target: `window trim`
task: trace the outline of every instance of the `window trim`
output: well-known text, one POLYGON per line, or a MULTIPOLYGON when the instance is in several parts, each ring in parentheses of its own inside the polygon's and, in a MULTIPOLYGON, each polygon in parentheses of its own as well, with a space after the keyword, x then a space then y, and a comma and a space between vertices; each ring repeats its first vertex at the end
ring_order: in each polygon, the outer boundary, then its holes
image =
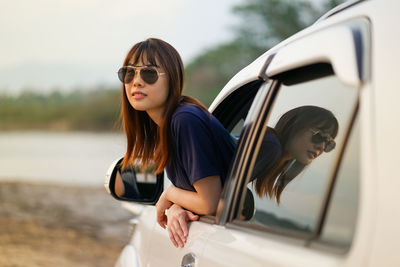
POLYGON ((216 220, 219 225, 224 225, 228 222, 231 222, 236 215, 239 208, 237 198, 241 196, 241 192, 244 184, 244 180, 248 177, 243 175, 248 167, 247 163, 252 154, 255 140, 254 132, 260 129, 260 119, 267 114, 270 108, 269 103, 273 103, 269 99, 274 98, 274 94, 277 91, 273 89, 279 81, 272 81, 272 83, 264 83, 260 85, 260 90, 262 86, 265 86, 265 92, 259 91, 262 95, 259 96, 262 103, 260 108, 261 112, 258 112, 253 124, 250 128, 243 131, 238 143, 238 146, 234 155, 234 159, 228 174, 228 178, 225 184, 218 207, 216 216, 216 220))
MULTIPOLYGON (((269 84, 269 80, 265 81, 260 78, 255 80, 254 80, 247 83, 238 88, 228 96, 216 107, 212 113, 228 131, 231 131, 233 127, 233 123, 237 118, 234 111, 229 107, 238 100, 245 102, 249 101, 250 103, 248 107, 250 108, 261 87, 265 84, 269 84), (228 112, 234 116, 223 117, 228 112)), ((232 168, 235 164, 237 155, 243 154, 238 152, 237 148, 233 156, 233 160, 229 168, 227 177, 218 205, 216 216, 207 216, 203 221, 209 223, 212 219, 213 223, 222 224, 226 223, 226 216, 230 209, 230 205, 227 205, 228 201, 227 200, 231 198, 230 193, 234 192, 233 188, 237 188, 235 183, 236 179, 231 173, 236 168, 232 168)), ((238 104, 239 112, 243 111, 247 106, 247 104, 243 106, 238 104)), ((240 139, 238 142, 238 149, 239 147, 240 139)))

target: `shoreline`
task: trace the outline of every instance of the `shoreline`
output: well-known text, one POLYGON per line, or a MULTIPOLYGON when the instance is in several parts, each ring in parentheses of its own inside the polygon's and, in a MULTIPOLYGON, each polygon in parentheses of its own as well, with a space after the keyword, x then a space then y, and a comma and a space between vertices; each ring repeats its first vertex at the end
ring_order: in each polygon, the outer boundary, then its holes
POLYGON ((55 184, 43 183, 0 181, 0 199, 2 203, 0 207, 0 266, 96 266, 113 266, 123 247, 128 241, 128 221, 132 218, 132 214, 122 208, 120 203, 107 194, 104 187, 78 186, 67 186, 55 184))

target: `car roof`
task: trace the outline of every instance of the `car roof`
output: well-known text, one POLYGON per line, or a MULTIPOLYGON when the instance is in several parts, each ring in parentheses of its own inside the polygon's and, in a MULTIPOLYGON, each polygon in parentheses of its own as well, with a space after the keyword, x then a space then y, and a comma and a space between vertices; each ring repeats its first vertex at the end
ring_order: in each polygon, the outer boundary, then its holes
POLYGON ((209 111, 213 112, 218 105, 232 93, 244 85, 253 81, 261 78, 261 74, 260 72, 263 68, 268 57, 276 53, 282 47, 295 40, 299 39, 317 31, 337 23, 336 15, 354 6, 364 2, 371 2, 371 0, 357 0, 353 1, 348 1, 334 8, 326 13, 315 22, 315 23, 284 40, 264 53, 247 66, 237 73, 223 88, 209 107, 209 111))
POLYGON ((365 0, 353 0, 351 1, 349 0, 337 6, 330 10, 319 18, 314 24, 319 23, 319 22, 324 20, 341 12, 362 2, 367 1, 365 0))

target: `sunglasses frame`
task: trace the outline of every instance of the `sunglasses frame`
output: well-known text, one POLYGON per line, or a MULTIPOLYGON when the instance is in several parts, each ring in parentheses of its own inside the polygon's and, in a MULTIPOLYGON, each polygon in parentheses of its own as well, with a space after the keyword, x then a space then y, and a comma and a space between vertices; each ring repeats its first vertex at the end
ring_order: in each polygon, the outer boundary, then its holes
POLYGON ((311 141, 315 144, 325 143, 324 152, 328 152, 332 151, 335 148, 336 144, 336 143, 332 137, 328 134, 321 134, 323 133, 321 130, 317 129, 310 129, 312 133, 311 141), (315 136, 319 134, 321 137, 322 135, 323 140, 320 142, 319 143, 314 141, 313 138, 315 136))
POLYGON ((131 83, 135 76, 137 71, 139 71, 140 78, 146 83, 148 84, 152 84, 156 83, 159 77, 160 76, 165 74, 167 73, 162 73, 157 70, 158 66, 156 65, 128 65, 120 68, 117 72, 118 77, 121 82, 125 84, 131 83), (157 79, 153 82, 148 82, 142 75, 142 70, 145 69, 151 69, 156 71, 157 75, 157 79), (125 79, 121 80, 120 73, 123 69, 133 69, 135 74, 133 75, 131 80, 127 82, 125 80, 126 72, 125 70, 124 78, 125 79))

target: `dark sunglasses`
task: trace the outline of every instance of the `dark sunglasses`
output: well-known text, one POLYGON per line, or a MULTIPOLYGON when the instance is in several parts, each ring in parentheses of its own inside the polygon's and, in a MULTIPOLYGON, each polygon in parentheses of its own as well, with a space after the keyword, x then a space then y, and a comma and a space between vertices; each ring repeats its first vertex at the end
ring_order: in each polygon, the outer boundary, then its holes
POLYGON ((140 76, 143 81, 148 84, 154 84, 158 79, 160 75, 164 75, 166 73, 159 73, 155 66, 127 66, 120 68, 117 73, 120 81, 125 84, 129 83, 133 80, 137 70, 138 71, 139 71, 140 76))
POLYGON ((328 134, 323 134, 322 131, 313 129, 311 129, 312 133, 313 133, 311 141, 315 144, 320 144, 324 142, 325 144, 324 152, 329 152, 333 150, 335 148, 336 144, 332 137, 328 134))

